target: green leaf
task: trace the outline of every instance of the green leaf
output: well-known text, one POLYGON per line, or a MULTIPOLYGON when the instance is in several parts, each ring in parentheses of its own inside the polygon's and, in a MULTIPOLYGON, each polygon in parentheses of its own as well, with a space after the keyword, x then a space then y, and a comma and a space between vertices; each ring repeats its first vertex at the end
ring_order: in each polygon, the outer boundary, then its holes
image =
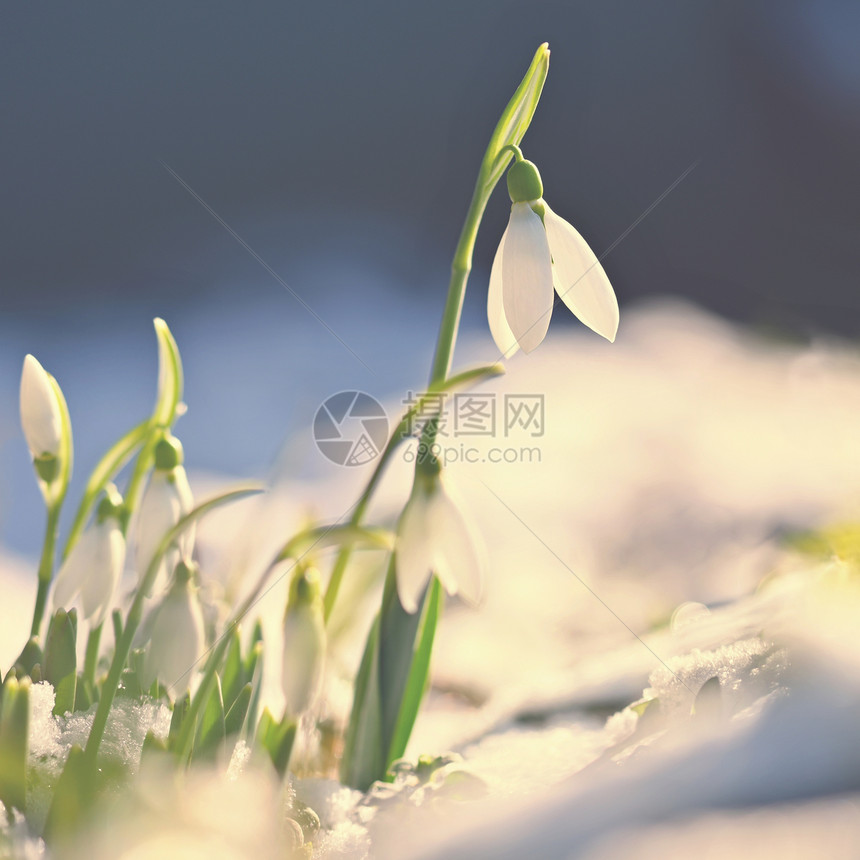
POLYGON ((224 704, 220 679, 217 672, 214 676, 214 683, 203 712, 197 739, 193 749, 193 757, 195 761, 208 760, 214 759, 217 752, 224 741, 226 736, 224 704))
POLYGON ((186 692, 183 697, 175 702, 174 704, 168 736, 168 749, 172 751, 176 751, 178 741, 183 724, 189 709, 191 700, 190 693, 186 692))
POLYGON ((76 644, 77 627, 75 609, 68 613, 63 609, 59 609, 53 617, 49 625, 45 649, 44 678, 55 688, 56 698, 53 713, 59 716, 75 710, 75 704, 77 681, 76 644))
POLYGON ((20 681, 16 678, 8 677, 4 685, 2 701, 0 705, 0 800, 9 809, 14 807, 22 812, 26 812, 26 788, 27 776, 30 680, 26 679, 20 681))
POLYGON ((371 528, 347 523, 342 524, 314 527, 302 531, 290 539, 283 547, 276 558, 278 562, 290 558, 298 559, 312 550, 322 550, 332 546, 345 546, 360 543, 372 549, 392 550, 395 536, 388 530, 379 528, 371 528))
POLYGON ((38 637, 32 636, 28 641, 21 653, 10 670, 11 674, 14 670, 15 677, 19 679, 31 676, 34 667, 44 662, 44 657, 38 637))
POLYGON ((531 122, 541 95, 548 70, 550 52, 547 44, 543 43, 538 49, 527 72, 502 114, 492 135, 481 166, 478 183, 489 193, 504 173, 511 156, 499 158, 500 153, 507 146, 520 144, 531 122))
POLYGON ((417 635, 417 642, 407 680, 403 690, 401 704, 396 723, 389 743, 388 756, 386 767, 393 761, 403 756, 416 719, 421 702, 428 686, 430 662, 434 640, 443 600, 442 590, 437 578, 433 577, 430 587, 430 591, 424 603, 423 615, 417 635))
POLYGON ((356 679, 353 705, 345 740, 344 754, 341 761, 340 778, 344 784, 365 792, 374 781, 381 778, 386 772, 385 752, 383 744, 382 714, 379 677, 379 638, 380 620, 378 615, 371 629, 356 679))
POLYGON ((279 776, 283 778, 287 771, 298 724, 285 717, 282 722, 276 721, 266 707, 263 712, 257 734, 258 739, 268 754, 279 776))
POLYGON ((156 317, 153 322, 158 342, 159 364, 158 389, 156 404, 152 418, 153 424, 165 428, 171 426, 175 419, 178 406, 182 399, 184 380, 181 358, 176 342, 165 321, 156 317))
POLYGON ((75 833, 82 825, 92 808, 97 792, 96 785, 97 775, 88 765, 81 747, 75 744, 71 749, 67 760, 56 786, 43 833, 45 840, 52 844, 75 833))
POLYGON ((246 668, 246 676, 251 678, 250 683, 252 688, 252 692, 242 730, 242 736, 249 741, 253 740, 252 731, 256 726, 262 692, 263 674, 263 651, 264 647, 262 641, 257 641, 253 646, 246 668), (249 673, 248 664, 252 666, 249 673), (254 658, 251 664, 250 657, 254 658))
POLYGON ((233 627, 229 635, 229 643, 223 670, 221 674, 225 708, 229 710, 247 680, 242 662, 240 632, 238 627, 233 627))
POLYGON ((232 704, 227 711, 224 721, 225 731, 225 735, 229 737, 240 732, 244 725, 248 710, 254 690, 252 683, 247 683, 241 689, 232 704))

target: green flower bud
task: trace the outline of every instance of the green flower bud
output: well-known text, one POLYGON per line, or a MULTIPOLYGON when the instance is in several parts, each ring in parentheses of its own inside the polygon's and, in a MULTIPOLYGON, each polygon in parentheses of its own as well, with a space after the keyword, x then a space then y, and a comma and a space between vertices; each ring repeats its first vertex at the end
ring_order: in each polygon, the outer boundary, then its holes
POLYGON ((34 459, 33 463, 38 476, 43 481, 47 484, 51 484, 58 476, 60 471, 60 462, 58 457, 50 454, 45 454, 34 459))
POLYGON ((181 442, 173 435, 167 432, 157 444, 155 448, 154 456, 155 460, 155 468, 161 471, 170 471, 184 462, 184 454, 181 442))
POLYGON ((111 483, 105 489, 104 494, 99 503, 97 509, 96 519, 98 523, 103 523, 106 519, 111 518, 119 520, 124 512, 124 504, 123 499, 116 486, 111 483))
POLYGON ((507 184, 510 198, 512 203, 527 202, 540 199, 543 195, 543 185, 538 169, 532 162, 524 159, 513 164, 507 174, 507 184))

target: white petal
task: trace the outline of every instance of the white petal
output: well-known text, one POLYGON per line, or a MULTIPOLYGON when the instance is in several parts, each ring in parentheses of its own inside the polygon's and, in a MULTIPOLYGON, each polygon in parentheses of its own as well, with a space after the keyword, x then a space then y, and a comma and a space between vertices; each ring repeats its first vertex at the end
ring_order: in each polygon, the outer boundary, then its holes
POLYGON ((283 656, 282 683, 287 712, 290 716, 297 716, 313 708, 321 693, 325 655, 325 632, 323 619, 309 605, 289 609, 285 618, 283 630, 283 656))
POLYGON ((488 318, 490 330, 497 347, 504 357, 509 358, 517 351, 518 346, 505 316, 503 302, 502 273, 502 264, 503 250, 507 234, 507 230, 503 235, 495 255, 491 270, 488 293, 488 318))
POLYGON ((171 589, 157 609, 152 628, 151 640, 147 646, 144 662, 144 682, 148 685, 157 679, 166 687, 174 700, 188 690, 204 645, 204 624, 198 600, 187 583, 171 589))
POLYGON ((111 605, 121 575, 125 557, 125 540, 115 520, 111 519, 93 526, 93 530, 98 532, 99 538, 91 569, 84 581, 81 590, 82 605, 84 618, 94 626, 102 623, 111 605))
MULTIPOLYGON (((139 583, 144 576, 156 550, 166 534, 192 506, 193 502, 184 467, 178 466, 170 472, 154 470, 141 502, 138 519, 135 565, 139 583)), ((193 528, 180 539, 179 548, 169 551, 160 565, 157 581, 163 582, 172 572, 181 557, 189 557, 193 546, 193 528)))
POLYGON ((419 487, 415 487, 398 524, 396 550, 396 580, 398 595, 402 606, 409 613, 414 613, 418 607, 418 602, 430 578, 433 565, 433 553, 432 536, 428 529, 426 493, 419 487))
POLYGON ((540 217, 533 212, 528 203, 514 203, 512 209, 503 254, 502 278, 504 311, 508 324, 520 347, 528 354, 543 341, 549 325, 554 299, 551 258, 546 234, 540 217))
POLYGON ((619 323, 619 309, 615 294, 602 266, 582 236, 567 222, 546 206, 545 217, 546 233, 551 250, 557 291, 570 310, 587 326, 610 341, 614 341, 619 323))
POLYGON ((477 604, 482 596, 485 565, 485 556, 482 543, 461 507, 448 490, 439 493, 438 502, 434 507, 434 515, 437 519, 437 526, 439 533, 439 559, 437 570, 440 580, 450 594, 459 592, 470 603, 477 604), (447 585, 446 580, 453 581, 453 588, 447 585))
POLYGON ((61 566, 56 577, 53 590, 52 601, 55 609, 61 608, 69 609, 79 593, 90 570, 92 561, 99 538, 94 528, 85 530, 61 566))
POLYGON ((22 427, 31 455, 35 458, 45 454, 58 456, 60 452, 62 425, 59 403, 47 373, 35 357, 28 354, 25 358, 22 371, 20 390, 20 408, 22 427))

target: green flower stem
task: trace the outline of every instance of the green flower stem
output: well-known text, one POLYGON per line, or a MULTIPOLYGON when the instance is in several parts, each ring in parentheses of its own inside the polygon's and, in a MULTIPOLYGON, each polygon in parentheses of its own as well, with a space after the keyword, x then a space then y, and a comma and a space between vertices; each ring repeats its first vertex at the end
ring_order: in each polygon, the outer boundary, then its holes
POLYGON ((151 589, 157 575, 159 566, 164 555, 185 530, 210 510, 227 502, 233 501, 262 491, 256 488, 243 489, 227 492, 201 503, 178 521, 162 540, 152 558, 130 606, 121 637, 116 645, 110 668, 104 684, 84 752, 84 761, 87 767, 95 767, 99 747, 103 737, 112 704, 119 686, 121 676, 132 647, 134 637, 141 621, 145 596, 151 589))
MULTIPOLYGON (((416 403, 405 413, 392 433, 386 446, 381 455, 366 487, 353 509, 348 525, 352 527, 359 526, 387 465, 392 455, 400 443, 410 437, 410 427, 415 415, 422 411, 429 399, 440 392, 448 391, 490 378, 504 373, 504 367, 499 363, 485 366, 481 366, 464 371, 437 385, 431 385, 427 393, 418 399, 416 403)), ((352 548, 351 543, 341 549, 334 564, 324 598, 324 618, 328 622, 351 554, 352 548)))
POLYGON ((58 528, 62 497, 48 507, 46 529, 38 571, 38 586, 33 618, 31 628, 31 636, 38 636, 40 629, 46 605, 48 592, 53 574, 55 550, 58 534, 58 528))
POLYGON ((100 640, 104 624, 100 624, 89 631, 85 654, 84 673, 84 681, 89 684, 90 688, 94 688, 98 659, 100 640))

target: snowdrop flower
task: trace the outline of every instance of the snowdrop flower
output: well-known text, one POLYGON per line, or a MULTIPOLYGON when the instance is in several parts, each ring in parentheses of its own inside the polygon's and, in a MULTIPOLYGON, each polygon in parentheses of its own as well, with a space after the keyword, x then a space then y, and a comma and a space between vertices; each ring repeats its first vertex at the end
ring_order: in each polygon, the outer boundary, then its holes
POLYGON ((417 467, 412 491, 397 526, 396 553, 396 582, 400 603, 407 612, 413 613, 418 609, 419 601, 432 575, 436 575, 447 592, 452 595, 459 593, 472 603, 477 603, 481 596, 485 564, 483 547, 460 506, 451 495, 437 462, 431 469, 424 464, 417 467))
POLYGON ((74 545, 59 570, 54 588, 53 603, 56 608, 68 608, 76 598, 80 597, 83 617, 95 628, 103 622, 111 605, 122 573, 126 550, 125 540, 119 523, 123 508, 123 499, 111 484, 98 506, 95 523, 88 528, 74 545))
POLYGON ((548 329, 556 292, 572 312, 586 325, 610 341, 614 341, 619 321, 619 309, 613 289, 600 263, 581 235, 567 222, 552 211, 542 198, 543 188, 539 172, 533 163, 522 159, 521 154, 506 176, 512 205, 510 219, 495 256, 491 272, 488 296, 488 316, 491 333, 500 351, 508 358, 520 347, 528 354, 542 342, 548 329))
POLYGON ((50 376, 35 357, 29 354, 25 358, 23 366, 20 387, 20 413, 23 432, 29 449, 34 461, 48 461, 55 464, 61 453, 62 437, 62 425, 61 408, 50 376))
POLYGON ((148 687, 157 679, 163 684, 174 701, 184 695, 189 688, 194 670, 203 653, 204 645, 204 621, 196 591, 191 581, 197 570, 189 563, 182 561, 177 565, 171 587, 154 611, 150 641, 146 648, 143 667, 143 682, 148 687))
MULTIPOLYGON (((139 582, 141 582, 156 551, 166 534, 193 506, 193 499, 183 463, 183 449, 178 439, 167 433, 155 448, 155 467, 141 502, 138 518, 136 556, 135 561, 139 582)), ((173 569, 181 559, 189 558, 193 549, 194 531, 192 526, 180 537, 177 547, 167 552, 159 566, 156 582, 163 583, 169 570, 173 569)))
POLYGON ((291 584, 290 594, 283 625, 283 657, 282 684, 288 717, 296 717, 310 710, 316 705, 321 692, 326 648, 325 627, 318 571, 312 568, 299 570, 291 584))

